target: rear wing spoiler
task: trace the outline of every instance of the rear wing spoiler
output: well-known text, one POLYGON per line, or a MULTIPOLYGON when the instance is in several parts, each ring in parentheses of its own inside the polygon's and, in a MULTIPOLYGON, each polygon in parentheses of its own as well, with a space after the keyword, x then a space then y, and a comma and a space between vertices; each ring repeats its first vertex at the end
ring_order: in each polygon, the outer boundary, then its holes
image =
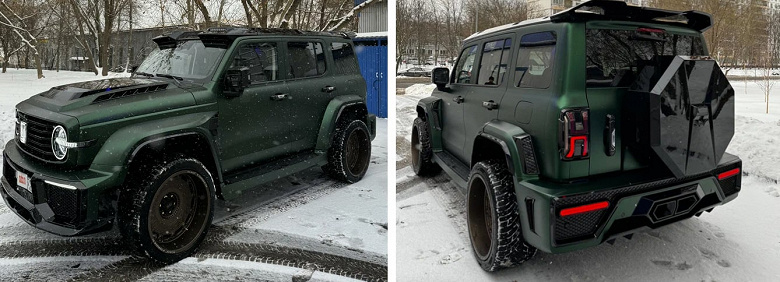
POLYGON ((610 20, 665 24, 674 25, 693 29, 702 32, 710 28, 712 24, 712 20, 710 15, 706 13, 698 11, 675 11, 642 7, 628 5, 622 1, 592 0, 594 1, 588 1, 550 16, 551 22, 583 22, 595 20, 610 20))

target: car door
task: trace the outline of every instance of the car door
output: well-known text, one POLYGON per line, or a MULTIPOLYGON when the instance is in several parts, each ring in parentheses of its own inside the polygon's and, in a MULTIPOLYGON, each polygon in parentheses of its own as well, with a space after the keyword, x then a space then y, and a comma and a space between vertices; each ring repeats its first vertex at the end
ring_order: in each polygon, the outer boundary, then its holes
POLYGON ((507 70, 512 54, 511 50, 512 40, 511 35, 492 37, 481 42, 479 61, 475 62, 476 70, 475 83, 471 86, 472 90, 465 96, 464 107, 465 116, 464 125, 465 138, 463 148, 466 163, 470 163, 472 154, 474 142, 482 130, 485 124, 497 118, 498 112, 502 109, 500 103, 509 83, 507 70))
POLYGON ((465 141, 464 126, 464 103, 468 94, 473 88, 473 84, 476 77, 472 71, 475 70, 474 65, 477 59, 478 50, 478 45, 471 45, 464 48, 453 71, 449 91, 437 91, 438 95, 442 98, 442 144, 445 150, 463 161, 467 160, 464 153, 463 146, 465 141))
POLYGON ((287 85, 279 71, 284 57, 280 50, 280 43, 266 40, 247 40, 239 43, 230 58, 229 68, 236 68, 247 67, 250 72, 250 84, 239 97, 231 98, 223 97, 219 102, 219 122, 218 139, 223 170, 229 172, 241 169, 251 164, 257 165, 270 160, 283 154, 288 150, 290 139, 289 122, 294 115, 295 105, 285 97, 290 94, 287 85))
POLYGON ((325 42, 315 39, 292 39, 285 42, 288 63, 286 70, 287 83, 289 91, 288 103, 295 106, 286 122, 290 132, 289 138, 291 150, 298 151, 314 148, 324 113, 329 102, 340 90, 335 86, 332 75, 333 71, 329 70, 324 50, 325 42))

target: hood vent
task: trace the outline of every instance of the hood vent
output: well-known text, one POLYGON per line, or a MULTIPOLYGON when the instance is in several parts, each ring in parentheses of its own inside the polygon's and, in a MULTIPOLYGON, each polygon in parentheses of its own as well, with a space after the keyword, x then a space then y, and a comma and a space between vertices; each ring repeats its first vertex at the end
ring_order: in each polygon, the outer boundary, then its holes
POLYGON ((102 95, 96 98, 92 103, 98 103, 109 100, 119 98, 125 97, 133 95, 145 93, 158 91, 167 89, 168 85, 167 83, 161 83, 159 84, 155 84, 145 85, 138 87, 129 87, 115 90, 110 92, 106 92, 102 95))

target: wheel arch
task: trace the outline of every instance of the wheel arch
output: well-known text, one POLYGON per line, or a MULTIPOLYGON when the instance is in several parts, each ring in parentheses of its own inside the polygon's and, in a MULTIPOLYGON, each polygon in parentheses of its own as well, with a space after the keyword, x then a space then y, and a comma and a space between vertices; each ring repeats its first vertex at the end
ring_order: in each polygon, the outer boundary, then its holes
POLYGON ((363 120, 370 129, 372 141, 376 134, 376 130, 375 121, 368 112, 364 99, 356 95, 346 95, 333 98, 329 103, 323 116, 318 135, 315 151, 321 153, 325 153, 330 147, 334 132, 339 121, 344 118, 359 119, 363 120))
POLYGON ((99 167, 113 167, 121 171, 116 182, 123 183, 133 165, 140 163, 140 158, 146 154, 163 152, 167 154, 181 153, 198 158, 210 171, 217 187, 217 193, 221 192, 221 182, 222 176, 217 151, 214 140, 217 133, 218 116, 216 112, 202 112, 148 121, 127 126, 116 131, 104 142, 98 153, 92 162, 92 166, 99 167))

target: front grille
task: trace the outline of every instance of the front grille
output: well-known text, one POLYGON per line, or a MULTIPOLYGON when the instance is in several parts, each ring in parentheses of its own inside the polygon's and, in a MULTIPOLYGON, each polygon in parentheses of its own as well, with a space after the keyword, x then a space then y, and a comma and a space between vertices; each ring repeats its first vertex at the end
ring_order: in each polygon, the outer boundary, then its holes
POLYGON ((18 111, 17 116, 17 120, 22 121, 27 123, 27 130, 26 143, 22 143, 19 138, 20 130, 18 122, 16 125, 16 138, 20 148, 26 153, 44 160, 51 161, 57 161, 51 149, 51 139, 53 130, 56 125, 55 123, 25 114, 18 111))
POLYGON ((47 202, 57 218, 55 222, 66 223, 71 223, 76 222, 79 217, 79 203, 78 190, 68 189, 46 184, 46 192, 47 202))

